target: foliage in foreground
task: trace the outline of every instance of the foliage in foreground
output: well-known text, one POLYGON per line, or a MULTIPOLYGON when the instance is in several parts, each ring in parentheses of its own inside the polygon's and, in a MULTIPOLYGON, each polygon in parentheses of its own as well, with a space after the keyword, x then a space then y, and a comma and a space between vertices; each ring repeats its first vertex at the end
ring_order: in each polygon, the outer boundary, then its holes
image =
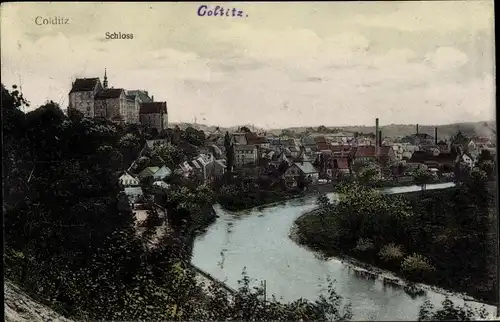
POLYGON ((442 307, 436 310, 429 300, 426 300, 420 309, 418 321, 473 321, 478 319, 484 319, 488 317, 487 311, 484 306, 478 309, 473 308, 466 304, 466 303, 462 306, 455 306, 453 302, 449 298, 445 298, 442 303, 442 307))

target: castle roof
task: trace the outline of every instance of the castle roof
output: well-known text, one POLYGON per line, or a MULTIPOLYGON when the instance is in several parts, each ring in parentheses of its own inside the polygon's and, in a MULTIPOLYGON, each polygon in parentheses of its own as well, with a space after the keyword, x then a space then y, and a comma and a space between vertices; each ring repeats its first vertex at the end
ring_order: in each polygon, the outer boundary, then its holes
POLYGON ((140 101, 143 102, 153 102, 153 99, 150 97, 149 96, 147 91, 141 90, 129 90, 128 92, 127 90, 127 95, 136 96, 138 96, 140 101))
POLYGON ((140 104, 140 109, 139 113, 142 114, 158 114, 162 113, 166 114, 167 113, 167 109, 166 102, 151 102, 143 103, 145 102, 141 103, 140 104))
POLYGON ((117 88, 111 88, 107 89, 104 89, 100 91, 96 94, 95 99, 104 99, 119 98, 124 90, 125 89, 117 88))
POLYGON ((78 78, 73 82, 72 87, 70 93, 79 92, 89 91, 93 91, 98 84, 100 84, 100 82, 99 78, 78 78))

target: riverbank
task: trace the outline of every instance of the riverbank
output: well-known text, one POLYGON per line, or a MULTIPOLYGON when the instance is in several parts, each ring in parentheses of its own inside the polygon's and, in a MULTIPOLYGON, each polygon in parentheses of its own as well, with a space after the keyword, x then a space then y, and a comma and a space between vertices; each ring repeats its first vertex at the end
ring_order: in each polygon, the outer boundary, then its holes
MULTIPOLYGON (((372 278, 377 278, 389 283, 401 286, 411 296, 413 292, 417 294, 428 289, 437 289, 446 290, 446 292, 457 292, 461 294, 464 299, 469 300, 477 299, 484 303, 491 305, 495 305, 495 299, 493 288, 485 278, 477 278, 474 282, 468 283, 461 283, 459 279, 468 279, 471 277, 465 276, 450 276, 446 281, 440 277, 440 274, 430 275, 425 278, 421 279, 406 275, 401 269, 401 264, 387 263, 380 259, 378 249, 363 251, 355 250, 352 246, 342 247, 333 241, 334 234, 327 234, 333 239, 325 241, 324 231, 320 232, 318 229, 326 224, 320 222, 319 217, 319 207, 300 216, 295 221, 290 231, 289 237, 298 244, 318 254, 323 259, 334 258, 346 261, 350 264, 363 270, 367 270, 362 274, 372 276, 372 278), (457 283, 450 282, 450 280, 457 280, 457 283), (485 285, 490 285, 486 290, 485 285)), ((421 196, 421 193, 410 193, 411 198, 421 196)))

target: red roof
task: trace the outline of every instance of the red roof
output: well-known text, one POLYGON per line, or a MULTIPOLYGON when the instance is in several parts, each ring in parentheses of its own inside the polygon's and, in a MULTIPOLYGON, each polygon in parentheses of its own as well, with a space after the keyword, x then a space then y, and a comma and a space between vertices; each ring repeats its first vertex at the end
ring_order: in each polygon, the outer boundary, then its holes
POLYGON ((338 169, 349 169, 348 163, 348 159, 346 158, 336 158, 333 160, 337 160, 338 169))
POLYGON ((356 152, 355 156, 358 157, 375 157, 375 146, 371 145, 369 146, 358 146, 356 152))
POLYGON ((318 150, 322 151, 325 150, 331 150, 331 146, 330 144, 325 142, 326 143, 321 142, 316 144, 318 145, 317 146, 318 150))
POLYGON ((483 144, 487 144, 491 142, 491 140, 487 138, 481 137, 477 137, 472 139, 474 143, 483 144))
POLYGON ((349 145, 332 145, 331 148, 332 151, 335 152, 340 152, 344 151, 345 152, 349 152, 351 150, 351 146, 349 145))
POLYGON ((323 136, 318 136, 314 138, 316 143, 318 144, 321 143, 327 143, 327 141, 325 137, 323 136))

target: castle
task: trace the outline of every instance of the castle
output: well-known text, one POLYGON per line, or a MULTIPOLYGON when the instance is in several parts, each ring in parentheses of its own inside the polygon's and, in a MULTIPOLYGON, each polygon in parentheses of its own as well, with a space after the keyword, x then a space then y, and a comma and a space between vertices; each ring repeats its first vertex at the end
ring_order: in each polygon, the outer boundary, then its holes
POLYGON ((147 128, 154 128, 158 131, 165 130, 168 126, 168 114, 166 102, 154 102, 154 96, 150 97, 147 91, 141 90, 126 90, 122 88, 109 88, 108 84, 106 69, 102 85, 99 78, 78 78, 72 83, 72 87, 69 96, 69 109, 74 109, 80 111, 86 118, 105 118, 114 122, 124 124, 140 124, 147 128))

